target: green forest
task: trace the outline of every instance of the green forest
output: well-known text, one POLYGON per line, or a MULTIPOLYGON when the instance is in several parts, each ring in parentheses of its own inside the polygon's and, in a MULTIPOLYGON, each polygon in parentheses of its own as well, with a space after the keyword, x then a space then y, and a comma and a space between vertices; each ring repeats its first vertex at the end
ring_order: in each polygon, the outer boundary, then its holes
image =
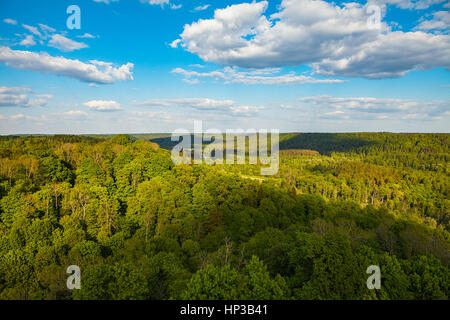
POLYGON ((104 299, 226 299, 277 300, 322 299, 391 300, 402 299, 425 300, 449 299, 450 295, 450 217, 449 184, 450 134, 398 134, 388 133, 304 134, 280 134, 280 166, 277 176, 260 176, 259 165, 174 165, 171 159, 169 136, 162 135, 67 136, 32 136, 0 137, 0 299, 57 299, 65 300, 104 299), (81 271, 81 289, 69 290, 66 285, 69 265, 78 265, 81 271), (381 289, 367 289, 367 268, 377 264, 381 270, 381 289))

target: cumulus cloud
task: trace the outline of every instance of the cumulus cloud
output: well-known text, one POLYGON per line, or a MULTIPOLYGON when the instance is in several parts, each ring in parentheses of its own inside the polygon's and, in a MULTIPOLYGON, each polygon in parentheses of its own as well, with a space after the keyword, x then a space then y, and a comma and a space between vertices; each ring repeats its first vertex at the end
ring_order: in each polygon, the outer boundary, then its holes
POLYGON ((100 111, 116 111, 121 109, 119 103, 115 101, 111 100, 110 101, 100 100, 93 100, 83 103, 83 105, 93 110, 100 111))
POLYGON ((47 103, 53 96, 48 94, 34 94, 30 88, 24 87, 14 87, 0 86, 0 107, 24 107, 45 106, 47 103))
POLYGON ((281 70, 277 68, 262 69, 249 71, 238 71, 236 68, 226 67, 224 69, 207 72, 188 71, 182 68, 176 68, 172 70, 172 73, 184 75, 183 81, 192 84, 199 83, 199 78, 211 78, 224 81, 224 83, 240 83, 249 85, 254 84, 279 85, 313 83, 338 83, 343 82, 343 80, 335 79, 320 79, 305 75, 297 75, 296 73, 292 72, 285 74, 278 74, 281 70))
POLYGON ((389 26, 382 22, 379 29, 369 28, 367 22, 369 16, 366 11, 367 6, 356 3, 348 3, 341 6, 321 0, 283 0, 277 12, 266 18, 264 14, 268 6, 268 1, 238 4, 215 10, 213 19, 201 19, 185 26, 180 38, 171 43, 172 47, 181 46, 191 53, 196 54, 205 61, 246 68, 260 68, 290 66, 306 64, 311 65, 316 73, 329 76, 338 76, 376 78, 399 77, 411 70, 423 70, 439 67, 450 68, 450 36, 444 35, 428 34, 420 31, 412 32, 391 31, 389 26))
POLYGON ((52 56, 46 53, 38 53, 27 51, 13 50, 7 47, 0 46, 0 61, 6 65, 14 68, 51 74, 70 77, 83 81, 104 84, 108 84, 120 81, 126 81, 133 80, 132 70, 134 65, 131 62, 117 67, 110 63, 94 60, 92 60, 87 63, 62 57, 58 57, 52 56))
POLYGON ((50 41, 48 42, 48 46, 53 47, 66 52, 77 50, 89 47, 85 43, 79 42, 74 41, 62 35, 58 34, 54 34, 53 36, 52 34, 50 41))
POLYGON ((13 19, 7 18, 6 18, 2 20, 4 21, 2 22, 13 25, 17 25, 17 21, 13 19))
POLYGON ((411 70, 427 70, 441 66, 450 70, 450 37, 446 35, 434 35, 421 32, 411 32, 407 33, 397 32, 393 32, 385 35, 380 35, 378 40, 373 42, 361 45, 358 52, 348 57, 337 58, 325 58, 320 62, 312 63, 312 67, 316 73, 331 76, 339 76, 356 77, 363 76, 367 78, 386 78, 401 77, 411 70))
POLYGON ((171 99, 149 99, 145 101, 141 102, 134 102, 135 106, 148 107, 179 107, 184 108, 188 107, 193 109, 203 111, 207 110, 237 115, 247 116, 258 112, 263 109, 263 107, 249 106, 236 106, 234 100, 218 100, 206 98, 173 98, 171 99))
POLYGON ((450 12, 448 11, 439 11, 432 13, 432 19, 424 20, 426 19, 421 19, 421 23, 417 26, 414 28, 418 30, 423 30, 427 31, 432 30, 440 30, 444 31, 449 29, 450 27, 450 12))
MULTIPOLYGON (((38 27, 24 24, 22 24, 23 27, 34 35, 38 37, 41 44, 48 40, 47 44, 49 47, 53 47, 65 52, 69 52, 89 47, 84 43, 72 40, 65 36, 66 32, 62 32, 58 33, 56 29, 45 24, 39 23, 38 27)), ((27 45, 27 46, 35 44, 33 37, 30 35, 26 35, 26 38, 19 45, 27 45)), ((95 38, 94 36, 86 32, 85 34, 77 36, 79 38, 95 38)))
POLYGON ((36 44, 32 35, 27 35, 19 44, 23 46, 32 46, 36 44))

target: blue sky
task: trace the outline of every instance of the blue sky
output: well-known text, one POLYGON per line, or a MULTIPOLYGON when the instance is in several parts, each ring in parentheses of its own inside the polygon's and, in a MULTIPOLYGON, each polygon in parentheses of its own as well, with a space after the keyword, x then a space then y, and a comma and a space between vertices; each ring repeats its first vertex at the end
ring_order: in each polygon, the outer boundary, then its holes
POLYGON ((414 132, 450 132, 450 75, 449 2, 438 0, 395 0, 352 3, 344 1, 296 0, 263 1, 107 0, 64 1, 0 0, 0 134, 51 133, 123 133, 170 132, 178 128, 193 129, 193 120, 204 120, 204 128, 278 129, 282 132, 293 131, 322 132, 373 131, 414 132), (68 5, 78 4, 81 14, 81 29, 67 29, 68 5), (369 27, 367 20, 370 16, 366 9, 371 5, 380 8, 380 28, 369 27))

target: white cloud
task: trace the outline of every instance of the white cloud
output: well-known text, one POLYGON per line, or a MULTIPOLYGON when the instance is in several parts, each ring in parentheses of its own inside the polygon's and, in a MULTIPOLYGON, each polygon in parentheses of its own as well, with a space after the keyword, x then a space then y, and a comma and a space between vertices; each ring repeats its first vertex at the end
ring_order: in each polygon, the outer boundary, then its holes
MULTIPOLYGON (((66 32, 63 32, 59 34, 56 34, 57 30, 45 24, 39 23, 38 27, 22 24, 22 26, 34 35, 38 37, 41 44, 44 44, 44 40, 50 39, 47 44, 49 47, 53 47, 66 52, 77 50, 88 47, 88 45, 84 43, 75 41, 70 39, 65 36, 66 32), (38 30, 40 29, 42 33, 38 30)), ((25 35, 27 37, 18 44, 28 46, 35 45, 36 43, 32 35, 25 35)), ((94 36, 86 32, 85 34, 77 36, 79 38, 95 38, 94 36)))
POLYGON ((162 107, 166 108, 169 107, 190 108, 201 111, 212 111, 219 112, 236 115, 247 116, 258 112, 263 109, 263 107, 251 106, 236 106, 234 100, 218 100, 206 98, 174 98, 170 99, 149 99, 145 101, 141 102, 134 102, 134 105, 142 107, 162 107))
POLYGON ((23 114, 17 114, 13 115, 6 117, 11 120, 16 120, 28 118, 28 117, 23 114))
POLYGON ((169 113, 165 112, 144 111, 143 111, 132 111, 129 113, 133 116, 138 117, 136 118, 131 118, 137 120, 142 120, 143 117, 151 119, 170 120, 174 119, 173 118, 173 115, 169 113))
POLYGON ((84 43, 74 41, 59 34, 55 34, 51 36, 51 40, 48 42, 48 46, 56 48, 63 51, 68 52, 81 49, 83 48, 87 48, 89 46, 84 43))
POLYGON ((39 31, 37 27, 26 25, 27 24, 22 24, 23 27, 32 33, 40 38, 42 38, 42 34, 39 31))
POLYGON ((377 41, 366 43, 360 46, 359 51, 348 57, 336 58, 326 58, 319 62, 311 64, 315 72, 323 75, 355 77, 363 76, 367 78, 388 78, 404 76, 409 70, 427 70, 441 66, 450 70, 450 37, 446 35, 434 35, 421 32, 410 32, 406 33, 398 32, 394 32, 384 35, 380 35, 377 41))
POLYGON ((112 2, 116 2, 120 0, 92 0, 95 2, 108 4, 112 2))
POLYGON ((9 18, 6 18, 2 20, 4 21, 2 22, 13 25, 17 25, 17 21, 9 18))
POLYGON ((182 40, 181 39, 177 39, 173 41, 169 44, 171 46, 169 47, 176 48, 177 48, 180 42, 181 44, 182 40))
POLYGON ((68 111, 61 114, 63 114, 69 116, 87 116, 87 113, 80 110, 70 110, 68 111))
POLYGON ((38 25, 41 29, 42 31, 51 33, 56 32, 56 29, 53 28, 47 25, 43 24, 38 24, 38 25))
POLYGON ((314 83, 338 83, 343 82, 343 80, 333 79, 319 79, 305 75, 298 75, 292 72, 285 74, 276 74, 281 71, 277 68, 262 69, 250 71, 238 71, 236 68, 226 67, 224 69, 207 72, 190 71, 180 68, 176 68, 172 70, 172 73, 184 75, 183 81, 190 83, 198 83, 198 78, 211 78, 219 80, 223 80, 226 84, 233 83, 240 83, 249 85, 254 84, 279 85, 314 83))
POLYGON ((429 8, 429 7, 443 2, 446 0, 385 0, 385 3, 389 4, 394 5, 402 9, 412 9, 421 10, 429 8))
POLYGON ((88 119, 88 113, 85 112, 80 110, 68 110, 70 111, 63 112, 59 112, 42 115, 39 117, 29 117, 28 119, 36 121, 42 121, 46 122, 51 121, 59 121, 64 120, 73 121, 84 120, 88 119))
POLYGON ((206 66, 199 64, 192 64, 188 66, 198 68, 203 68, 206 66))
POLYGON ((141 0, 141 2, 150 4, 151 5, 160 5, 162 6, 170 3, 170 0, 141 0))
POLYGON ((38 98, 47 99, 52 99, 53 97, 53 95, 51 94, 38 94, 36 95, 38 98))
POLYGON ((321 0, 283 0, 277 12, 266 18, 264 14, 268 6, 268 1, 238 4, 215 10, 213 19, 201 19, 185 26, 180 38, 171 43, 173 47, 181 46, 191 53, 196 54, 205 61, 246 68, 258 68, 277 67, 310 64, 315 72, 323 75, 374 78, 399 77, 411 70, 424 70, 439 67, 450 68, 450 37, 446 35, 438 35, 421 32, 392 32, 386 24, 381 21, 380 30, 368 28, 366 6, 356 3, 348 3, 340 6, 321 0))
POLYGON ((193 79, 186 78, 182 79, 182 81, 188 84, 198 84, 200 83, 199 79, 193 79))
POLYGON ((209 8, 210 6, 210 4, 206 4, 204 5, 195 7, 194 10, 197 11, 203 11, 209 8))
POLYGON ((31 93, 32 91, 30 88, 26 87, 9 87, 3 86, 1 87, 0 88, 0 94, 11 94, 23 92, 27 92, 31 93))
POLYGON ((32 46, 36 44, 32 35, 27 35, 19 44, 23 46, 32 46))
POLYGON ((297 99, 296 103, 281 107, 283 108, 297 110, 314 117, 323 118, 348 119, 374 120, 391 119, 432 119, 435 117, 445 116, 445 114, 450 107, 450 100, 427 100, 429 101, 410 99, 377 98, 371 97, 344 97, 346 98, 327 96, 312 96, 297 99))
POLYGON ((48 94, 41 94, 39 95, 33 94, 32 90, 26 87, 12 87, 2 86, 0 89, 0 107, 24 107, 45 106, 47 103, 53 96, 48 94))
POLYGON ((78 35, 77 38, 88 38, 92 39, 96 38, 96 37, 88 33, 84 33, 83 35, 78 35))
POLYGON ((248 116, 258 112, 262 110, 263 108, 264 107, 254 106, 249 106, 246 105, 242 106, 230 107, 231 110, 234 115, 243 115, 248 116))
MULTIPOLYGON (((84 43, 75 41, 70 39, 65 36, 66 32, 59 33, 58 35, 57 30, 47 25, 39 23, 38 26, 43 31, 43 35, 38 28, 30 25, 22 24, 22 26, 33 34, 39 37, 42 45, 44 40, 50 39, 47 44, 49 47, 53 47, 65 52, 69 52, 89 47, 84 43)), ((86 32, 85 34, 77 36, 79 38, 95 38, 94 36, 86 32)), ((26 37, 29 38, 29 36, 26 37)))
POLYGON ((450 27, 450 12, 446 11, 440 11, 432 13, 433 18, 428 20, 421 19, 421 23, 417 26, 416 25, 415 29, 428 31, 429 30, 448 30, 450 27))
POLYGON ((0 106, 5 107, 26 106, 28 106, 29 100, 27 96, 23 94, 0 94, 0 106))
POLYGON ((233 100, 217 100, 205 98, 174 98, 172 99, 149 99, 145 101, 141 102, 135 102, 135 106, 150 107, 189 107, 200 110, 215 110, 221 108, 229 108, 235 105, 233 100))
POLYGON ((141 0, 142 3, 147 3, 151 5, 160 5, 162 8, 166 6, 167 5, 170 9, 175 10, 179 9, 182 7, 182 3, 177 5, 173 3, 172 4, 170 0, 141 0))
POLYGON ((410 113, 412 114, 407 114, 403 116, 402 115, 402 119, 420 119, 424 118, 424 115, 416 113, 410 113))
POLYGON ((11 67, 25 70, 34 71, 51 74, 70 77, 83 81, 105 84, 113 83, 119 81, 126 81, 133 80, 132 70, 134 65, 129 63, 116 67, 111 63, 93 60, 87 63, 62 57, 55 57, 45 53, 38 53, 26 51, 13 50, 7 47, 0 46, 0 61, 11 67))
POLYGON ((116 111, 121 109, 119 103, 115 101, 111 100, 110 101, 100 100, 93 100, 83 103, 83 105, 91 109, 98 111, 116 111))

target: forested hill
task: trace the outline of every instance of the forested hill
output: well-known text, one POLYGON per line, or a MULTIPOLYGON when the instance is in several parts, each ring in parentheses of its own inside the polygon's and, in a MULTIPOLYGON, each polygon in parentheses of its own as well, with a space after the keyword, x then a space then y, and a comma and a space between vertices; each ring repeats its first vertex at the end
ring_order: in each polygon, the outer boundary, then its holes
POLYGON ((280 149, 308 149, 315 150, 325 155, 329 155, 340 152, 350 154, 358 154, 370 161, 383 165, 387 164, 398 167, 411 167, 424 170, 442 171, 448 172, 448 163, 450 159, 450 134, 394 133, 302 133, 300 134, 286 134, 281 136, 280 149))
POLYGON ((357 133, 351 134, 281 134, 280 170, 276 176, 261 177, 256 165, 174 165, 167 150, 148 140, 168 138, 163 135, 142 137, 137 135, 89 136, 0 137, 0 299, 448 299, 450 292, 449 178, 448 174, 449 134, 419 134, 357 133), (66 270, 71 264, 81 267, 82 281, 81 290, 68 291, 66 270), (382 277, 382 290, 368 290, 366 268, 371 265, 380 265, 382 277))

